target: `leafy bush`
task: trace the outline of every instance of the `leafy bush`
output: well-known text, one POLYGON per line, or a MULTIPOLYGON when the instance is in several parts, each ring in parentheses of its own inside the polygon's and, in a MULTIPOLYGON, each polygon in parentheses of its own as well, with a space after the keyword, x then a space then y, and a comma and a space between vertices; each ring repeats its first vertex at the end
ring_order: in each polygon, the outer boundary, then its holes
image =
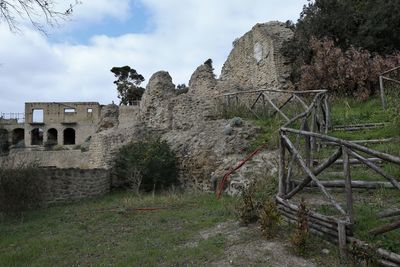
POLYGON ((150 140, 134 142, 128 144, 121 148, 116 158, 114 170, 118 179, 128 182, 131 187, 137 191, 141 189, 148 192, 152 190, 157 190, 164 189, 172 185, 177 184, 178 171, 176 155, 174 153, 166 142, 159 139, 152 139, 150 140))
POLYGON ((35 164, 20 164, 15 168, 0 168, 0 213, 4 213, 10 215, 18 215, 25 211, 39 207, 42 203, 44 193, 46 188, 46 184, 39 174, 39 170, 35 164))

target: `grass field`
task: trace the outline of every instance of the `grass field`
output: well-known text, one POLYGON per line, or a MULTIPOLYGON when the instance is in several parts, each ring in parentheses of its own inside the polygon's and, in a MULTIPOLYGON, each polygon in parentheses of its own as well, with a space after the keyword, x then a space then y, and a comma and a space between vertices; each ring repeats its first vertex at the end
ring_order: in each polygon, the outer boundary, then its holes
POLYGON ((2 218, 0 222, 0 266, 160 266, 194 266, 205 265, 209 261, 214 259, 223 253, 225 241, 224 236, 218 236, 203 240, 199 240, 196 247, 187 246, 187 243, 193 241, 200 230, 210 228, 218 223, 234 218, 233 209, 234 199, 226 197, 219 201, 211 194, 167 194, 155 197, 149 196, 135 197, 128 193, 116 193, 97 199, 84 201, 80 203, 61 205, 42 210, 27 213, 23 219, 8 219, 2 218), (134 208, 161 208, 160 210, 137 212, 134 208))

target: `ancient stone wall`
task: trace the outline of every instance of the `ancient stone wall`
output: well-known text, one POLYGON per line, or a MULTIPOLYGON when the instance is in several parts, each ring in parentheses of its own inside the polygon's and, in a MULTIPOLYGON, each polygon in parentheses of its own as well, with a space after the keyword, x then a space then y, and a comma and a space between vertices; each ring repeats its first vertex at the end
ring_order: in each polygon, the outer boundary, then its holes
POLYGON ((129 106, 121 105, 123 106, 119 106, 119 115, 118 117, 119 127, 123 128, 127 126, 129 127, 130 126, 134 123, 135 123, 135 119, 138 119, 140 115, 140 107, 139 105, 129 106))
POLYGON ((52 203, 66 202, 103 195, 110 191, 110 179, 109 172, 103 169, 93 169, 89 170, 77 169, 40 169, 40 175, 45 181, 46 186, 45 195, 45 203, 51 204, 52 203))
POLYGON ((89 167, 87 159, 90 152, 81 152, 81 150, 73 150, 51 151, 29 151, 21 149, 11 150, 11 151, 8 157, 0 157, 0 166, 5 166, 6 161, 11 161, 15 163, 22 162, 26 163, 33 162, 37 163, 43 167, 70 168, 80 168, 85 169, 89 167))
POLYGON ((36 145, 31 138, 36 134, 32 132, 36 129, 40 130, 41 140, 40 145, 44 144, 50 139, 50 135, 54 136, 53 139, 56 144, 63 145, 76 145, 83 144, 89 136, 95 133, 97 124, 100 118, 101 106, 96 102, 57 102, 52 103, 42 102, 36 103, 25 103, 25 123, 24 127, 25 131, 25 145, 28 146, 36 145), (66 129, 72 129, 74 137, 72 141, 67 140, 66 129), (38 114, 35 118, 35 113, 38 114))
POLYGON ((223 67, 220 78, 221 82, 226 83, 224 87, 229 87, 231 91, 251 90, 271 88, 280 89, 290 89, 292 85, 289 80, 290 74, 290 65, 280 52, 283 42, 293 37, 293 31, 286 27, 284 23, 278 22, 268 22, 270 23, 259 24, 255 25, 251 30, 238 40, 234 42, 234 47, 223 67))
MULTIPOLYGON (((140 140, 149 135, 156 135, 167 141, 178 156, 181 171, 180 180, 185 188, 196 188, 202 190, 210 190, 212 185, 211 179, 216 176, 220 177, 248 153, 250 145, 260 129, 250 122, 243 121, 236 123, 223 119, 218 111, 218 103, 223 93, 265 88, 289 89, 291 85, 288 80, 289 67, 279 51, 283 42, 292 36, 293 32, 280 22, 274 22, 263 24, 258 24, 249 32, 237 41, 223 68, 221 78, 217 79, 210 64, 203 64, 198 67, 190 78, 188 93, 177 95, 172 79, 168 72, 164 71, 157 72, 150 78, 139 107, 128 107, 112 105, 103 106, 96 132, 91 137, 87 156, 82 160, 88 168, 93 169, 102 168, 111 169, 115 155, 121 147, 131 141, 140 140)), ((239 187, 245 184, 243 177, 252 175, 250 171, 240 175, 237 183, 239 187)), ((254 162, 257 166, 263 164, 263 160, 256 158, 254 162)), ((264 167, 259 169, 265 174, 264 167)))

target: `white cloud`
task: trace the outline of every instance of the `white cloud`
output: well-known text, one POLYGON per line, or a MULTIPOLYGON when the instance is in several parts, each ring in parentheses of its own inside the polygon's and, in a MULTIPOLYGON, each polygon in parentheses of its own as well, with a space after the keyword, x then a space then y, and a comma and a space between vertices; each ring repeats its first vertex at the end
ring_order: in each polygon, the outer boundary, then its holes
MULTIPOLYGON (((22 111, 24 101, 98 101, 109 104, 112 100, 117 101, 115 90, 113 83, 114 77, 109 70, 114 66, 129 65, 149 79, 151 74, 159 70, 166 70, 170 72, 175 83, 187 83, 195 68, 209 58, 213 59, 217 74, 231 49, 233 40, 248 31, 255 23, 276 20, 296 19, 305 0, 254 0, 250 1, 234 0, 163 0, 142 0, 142 4, 149 9, 154 30, 150 33, 136 34, 127 34, 116 37, 110 37, 106 34, 99 36, 93 36, 88 45, 59 44, 49 43, 44 36, 29 29, 25 29, 23 34, 12 35, 4 25, 0 26, 0 95, 0 111, 7 112, 22 111)), ((75 27, 110 17, 125 19, 128 15, 131 7, 128 0, 84 0, 85 4, 77 7, 74 14, 75 27)))

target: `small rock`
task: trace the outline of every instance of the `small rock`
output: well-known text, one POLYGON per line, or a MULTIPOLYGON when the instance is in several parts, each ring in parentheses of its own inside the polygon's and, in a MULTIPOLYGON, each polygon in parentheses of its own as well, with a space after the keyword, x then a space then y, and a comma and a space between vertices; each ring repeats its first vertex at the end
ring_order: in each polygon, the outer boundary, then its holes
POLYGON ((327 255, 331 252, 327 249, 323 249, 322 252, 323 254, 327 255))
POLYGON ((231 127, 239 127, 243 125, 243 119, 239 117, 233 117, 235 118, 231 119, 230 124, 231 127))
POLYGON ((231 135, 233 133, 233 129, 230 125, 226 125, 223 132, 224 132, 225 135, 231 135))

